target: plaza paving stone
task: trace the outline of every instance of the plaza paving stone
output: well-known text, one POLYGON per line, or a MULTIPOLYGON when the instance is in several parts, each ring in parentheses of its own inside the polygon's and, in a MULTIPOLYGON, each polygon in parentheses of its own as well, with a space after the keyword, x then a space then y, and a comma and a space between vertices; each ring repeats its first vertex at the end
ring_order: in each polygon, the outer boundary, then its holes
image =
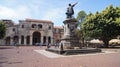
MULTIPOLYGON (((20 46, 19 48, 13 47, 10 49, 10 46, 9 48, 1 49, 1 45, 0 47, 0 67, 120 67, 120 49, 103 49, 103 51, 113 51, 114 53, 101 54, 80 56, 81 55, 72 56, 68 56, 53 58, 46 57, 46 56, 42 54, 35 51, 36 50, 44 50, 46 47, 45 46, 40 48, 39 46, 20 46)), ((7 47, 9 46, 4 46, 7 47)))

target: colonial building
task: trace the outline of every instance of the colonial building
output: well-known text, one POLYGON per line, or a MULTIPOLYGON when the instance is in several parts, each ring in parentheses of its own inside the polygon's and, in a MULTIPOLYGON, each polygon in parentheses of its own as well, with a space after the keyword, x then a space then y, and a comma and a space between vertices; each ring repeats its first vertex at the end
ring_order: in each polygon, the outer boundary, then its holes
MULTIPOLYGON (((1 21, 3 21, 5 24, 7 28, 6 34, 9 33, 7 31, 11 29, 10 28, 14 26, 14 22, 12 20, 4 19, 3 20, 0 20, 1 21)), ((0 39, 0 45, 5 45, 5 44, 7 40, 6 41, 6 36, 2 39, 0 39)))
POLYGON ((53 34, 54 32, 53 36, 54 34, 53 38, 54 36, 54 41, 55 43, 59 43, 60 42, 62 37, 64 33, 63 27, 61 26, 54 26, 54 29, 53 34))
POLYGON ((49 43, 51 44, 55 43, 54 40, 54 39, 57 40, 52 36, 54 35, 53 30, 54 32, 54 25, 52 21, 44 20, 28 19, 24 20, 19 20, 19 24, 16 24, 16 25, 10 20, 1 20, 4 21, 6 23, 7 27, 6 34, 5 39, 4 37, 5 43, 3 44, 8 45, 13 45, 17 43, 17 44, 24 45, 36 45, 36 43, 43 43, 41 44, 45 45, 49 43))

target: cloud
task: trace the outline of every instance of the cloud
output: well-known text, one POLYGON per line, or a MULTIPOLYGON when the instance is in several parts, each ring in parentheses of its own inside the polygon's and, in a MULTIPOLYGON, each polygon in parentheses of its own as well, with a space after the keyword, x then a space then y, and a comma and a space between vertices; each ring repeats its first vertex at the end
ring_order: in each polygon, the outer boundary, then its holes
POLYGON ((31 17, 30 10, 29 11, 28 7, 22 6, 20 6, 16 8, 12 8, 4 6, 0 6, 0 18, 3 19, 18 19, 22 18, 31 17))
POLYGON ((35 19, 50 20, 54 22, 55 24, 59 24, 58 23, 63 21, 64 20, 66 16, 65 15, 66 8, 62 6, 65 6, 65 4, 63 4, 64 2, 61 2, 62 4, 58 3, 60 1, 56 1, 42 0, 38 1, 40 0, 30 0, 32 1, 26 0, 25 1, 21 0, 20 1, 14 0, 12 1, 6 0, 2 2, 0 6, 0 19, 10 19, 16 22, 17 21, 18 23, 18 20, 22 19, 24 20, 26 18, 30 18, 34 19, 35 17, 35 19), (47 3, 48 2, 50 3, 47 3))
POLYGON ((26 18, 39 18, 40 17, 40 13, 42 6, 40 5, 44 5, 44 0, 42 0, 38 2, 38 0, 30 0, 32 1, 27 0, 23 1, 23 0, 18 1, 16 0, 8 1, 10 0, 3 0, 5 1, 0 1, 0 19, 10 19, 14 21, 18 22, 18 20, 23 19, 24 20, 26 18))
POLYGON ((57 9, 52 9, 48 11, 44 12, 44 14, 42 18, 44 20, 45 19, 46 20, 50 20, 54 22, 56 24, 60 22, 56 22, 60 20, 62 23, 63 20, 60 19, 62 19, 66 17, 64 16, 65 14, 64 10, 60 8, 55 8, 57 9))
POLYGON ((1 6, 0 7, 0 17, 6 18, 15 17, 17 16, 16 12, 12 9, 7 7, 1 6))

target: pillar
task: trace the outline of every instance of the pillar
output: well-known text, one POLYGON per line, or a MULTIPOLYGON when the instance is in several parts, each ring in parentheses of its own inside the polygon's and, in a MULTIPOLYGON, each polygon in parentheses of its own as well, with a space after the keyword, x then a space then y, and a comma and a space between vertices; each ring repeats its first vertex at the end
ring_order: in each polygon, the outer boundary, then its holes
POLYGON ((41 42, 43 45, 43 36, 41 36, 41 42))
POLYGON ((24 36, 24 45, 26 45, 26 36, 24 36))
POLYGON ((12 45, 14 45, 13 41, 13 37, 11 37, 10 40, 10 45, 14 46, 12 45))
POLYGON ((18 44, 21 45, 21 37, 18 37, 18 44))
POLYGON ((30 34, 30 44, 32 47, 33 42, 32 44, 33 40, 33 38, 30 34))

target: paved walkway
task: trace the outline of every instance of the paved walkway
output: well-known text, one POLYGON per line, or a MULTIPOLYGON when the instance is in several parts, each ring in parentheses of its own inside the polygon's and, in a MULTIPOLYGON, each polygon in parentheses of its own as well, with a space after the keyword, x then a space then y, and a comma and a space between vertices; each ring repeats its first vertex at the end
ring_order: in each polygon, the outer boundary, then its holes
POLYGON ((64 56, 53 54, 45 51, 43 50, 47 47, 41 47, 43 48, 32 46, 24 46, 22 47, 18 47, 20 48, 12 47, 11 49, 11 47, 3 49, 0 48, 0 67, 120 67, 120 49, 103 49, 103 51, 107 51, 107 53, 100 54, 88 55, 89 54, 85 55, 81 55, 69 56, 64 56), (48 56, 46 56, 47 54, 48 56), (49 56, 50 54, 51 56, 49 56), (52 56, 52 58, 50 57, 52 56))
POLYGON ((57 58, 66 57, 70 57, 81 56, 85 56, 94 55, 107 54, 114 53, 119 53, 115 51, 111 51, 109 50, 110 51, 106 50, 107 51, 104 50, 100 53, 93 53, 83 54, 71 55, 62 55, 50 52, 43 49, 44 50, 39 50, 41 49, 37 50, 33 50, 49 58, 57 58))
POLYGON ((49 58, 58 58, 63 57, 65 56, 57 54, 50 52, 49 52, 43 49, 44 50, 33 50, 49 58))

